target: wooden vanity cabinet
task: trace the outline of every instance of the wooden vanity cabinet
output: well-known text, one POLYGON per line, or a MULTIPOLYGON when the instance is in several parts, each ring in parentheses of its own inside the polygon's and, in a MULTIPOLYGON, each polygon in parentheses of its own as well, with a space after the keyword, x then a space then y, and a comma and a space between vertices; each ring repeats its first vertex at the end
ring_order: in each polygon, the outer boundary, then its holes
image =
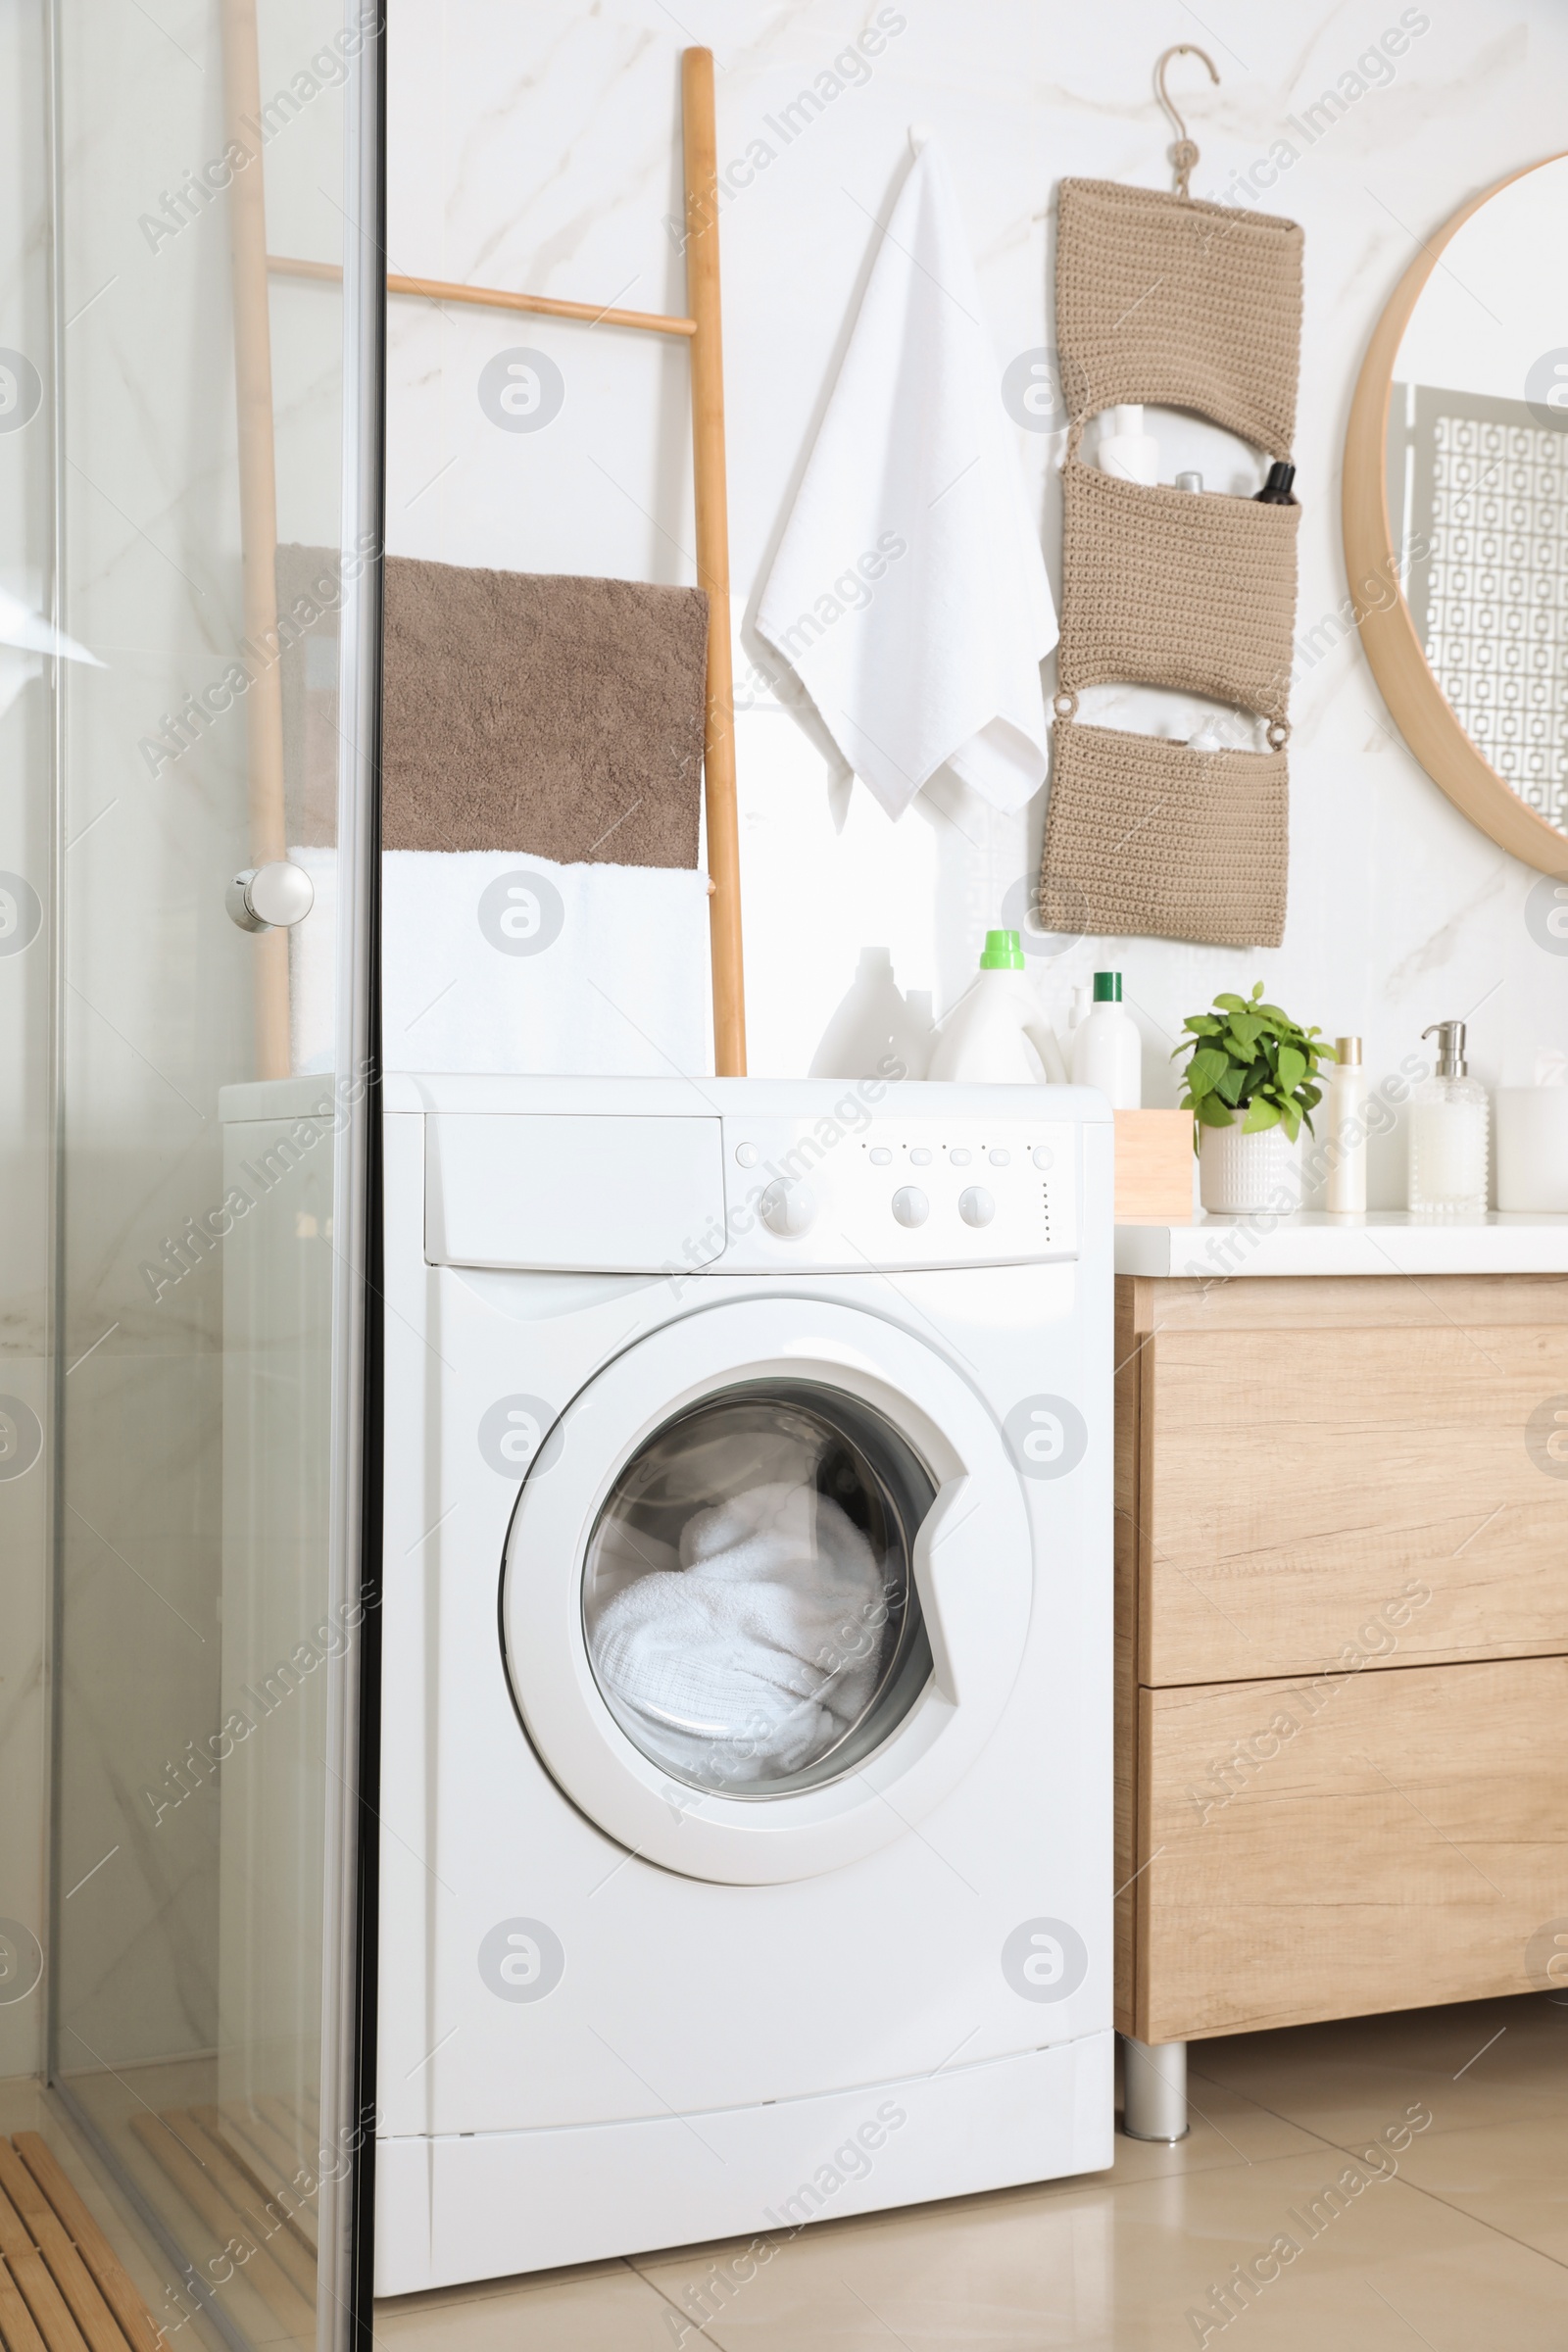
POLYGON ((1556 1922, 1568 1952, 1568 1276, 1118 1278, 1116 1289, 1116 2025, 1154 2043, 1539 1988, 1556 1922))

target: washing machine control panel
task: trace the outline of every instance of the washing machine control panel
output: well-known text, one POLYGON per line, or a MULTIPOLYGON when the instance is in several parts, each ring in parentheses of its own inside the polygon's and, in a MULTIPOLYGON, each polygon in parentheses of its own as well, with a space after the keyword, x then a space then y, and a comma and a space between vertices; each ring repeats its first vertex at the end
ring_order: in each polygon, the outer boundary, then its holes
POLYGON ((707 1269, 715 1273, 796 1268, 823 1270, 941 1267, 1070 1259, 1077 1254, 1080 1130, 1072 1122, 873 1117, 856 1127, 829 1115, 815 1120, 760 1117, 723 1119, 726 1228, 724 1251, 707 1269))

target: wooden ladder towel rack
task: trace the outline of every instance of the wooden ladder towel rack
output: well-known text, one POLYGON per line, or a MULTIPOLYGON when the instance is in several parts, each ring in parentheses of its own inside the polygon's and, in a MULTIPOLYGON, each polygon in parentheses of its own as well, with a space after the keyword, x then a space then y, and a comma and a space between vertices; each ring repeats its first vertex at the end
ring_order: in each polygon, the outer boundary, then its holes
MULTIPOLYGON (((745 1016, 734 733, 713 67, 710 50, 692 46, 682 55, 682 114, 688 316, 676 317, 388 273, 388 295, 536 315, 683 339, 690 350, 697 576, 710 601, 705 728, 705 783, 715 1070, 721 1076, 746 1074, 745 1016)), ((260 171, 236 173, 232 228, 246 634, 275 628, 276 509, 272 450, 269 277, 341 278, 339 266, 267 255, 260 171)), ((255 861, 284 855, 281 708, 274 663, 266 699, 251 695, 250 796, 255 861)), ((276 932, 255 942, 272 957, 258 977, 258 1074, 285 1075, 289 1067, 286 936, 276 932)), ((226 52, 230 118, 257 117, 255 0, 228 0, 226 52)))

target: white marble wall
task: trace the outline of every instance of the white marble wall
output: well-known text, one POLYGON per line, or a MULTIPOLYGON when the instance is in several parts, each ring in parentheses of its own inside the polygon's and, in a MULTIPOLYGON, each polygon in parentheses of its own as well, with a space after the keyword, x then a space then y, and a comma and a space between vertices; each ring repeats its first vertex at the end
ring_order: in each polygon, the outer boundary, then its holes
MULTIPOLYGON (((1150 96, 1153 58, 1182 37, 1206 43, 1223 77, 1214 91, 1194 59, 1172 69, 1202 153, 1194 192, 1221 197, 1402 13, 1391 0, 1304 10, 1290 0, 1230 0, 1197 17, 1138 0, 1110 13, 1045 0, 898 0, 899 29, 871 70, 786 147, 762 126, 878 13, 860 0, 610 0, 590 13, 569 0, 391 0, 391 268, 652 310, 682 307, 682 267, 663 220, 678 209, 678 58, 688 39, 715 49, 720 161, 765 134, 778 152, 722 214, 732 560, 743 676, 758 644, 748 629, 879 234, 907 163, 906 125, 927 123, 947 150, 975 254, 998 364, 1049 343, 1055 181, 1071 172, 1166 185, 1168 128, 1150 96)), ((1473 1068, 1489 1083, 1529 1075, 1539 1046, 1568 1044, 1568 963, 1534 945, 1521 911, 1533 877, 1459 816, 1402 747, 1353 639, 1312 665, 1294 701, 1291 920, 1279 952, 1237 954, 1151 941, 1089 941, 1031 968, 1054 1011, 1096 965, 1119 964, 1146 1040, 1146 1101, 1175 1101, 1167 1056, 1184 1013, 1255 977, 1304 1021, 1364 1034, 1372 1078, 1395 1067, 1435 1018, 1471 1016, 1473 1068)), ((392 305, 388 546, 454 563, 687 580, 693 576, 683 356, 629 335, 401 301, 392 305), (480 412, 475 378, 493 354, 521 345, 547 352, 563 372, 566 399, 547 430, 504 433, 480 412)), ((1463 9, 1435 5, 1392 74, 1282 171, 1261 203, 1300 220, 1306 231, 1306 309, 1297 455, 1303 507, 1299 624, 1307 630, 1346 596, 1339 525, 1341 446, 1351 387, 1373 320, 1424 236, 1475 188, 1558 147, 1568 22, 1551 0, 1472 0, 1463 9)), ((896 826, 833 769, 796 717, 759 691, 743 695, 739 742, 752 1068, 800 1074, 865 940, 891 944, 902 982, 954 999, 1009 886, 1035 866, 1044 808, 1005 821, 939 783, 896 826)), ((1054 574, 1060 512, 1044 435, 1017 435, 1054 574)), ((1373 1158, 1374 1201, 1399 1200, 1403 1139, 1391 1138, 1373 1158)))

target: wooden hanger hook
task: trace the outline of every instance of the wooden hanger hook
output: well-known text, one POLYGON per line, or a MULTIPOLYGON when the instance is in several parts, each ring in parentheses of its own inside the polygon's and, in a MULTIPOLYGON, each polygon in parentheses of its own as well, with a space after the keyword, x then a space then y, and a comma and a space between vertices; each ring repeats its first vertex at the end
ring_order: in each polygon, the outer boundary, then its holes
POLYGON ((1176 131, 1176 140, 1167 152, 1174 171, 1176 193, 1189 200, 1191 172, 1200 159, 1200 149, 1189 135, 1184 122, 1168 93, 1164 79, 1169 60, 1184 55, 1197 55, 1206 67, 1213 84, 1218 85, 1221 77, 1212 60, 1205 51, 1194 44, 1182 43, 1167 49, 1157 60, 1154 76, 1155 95, 1176 131))

